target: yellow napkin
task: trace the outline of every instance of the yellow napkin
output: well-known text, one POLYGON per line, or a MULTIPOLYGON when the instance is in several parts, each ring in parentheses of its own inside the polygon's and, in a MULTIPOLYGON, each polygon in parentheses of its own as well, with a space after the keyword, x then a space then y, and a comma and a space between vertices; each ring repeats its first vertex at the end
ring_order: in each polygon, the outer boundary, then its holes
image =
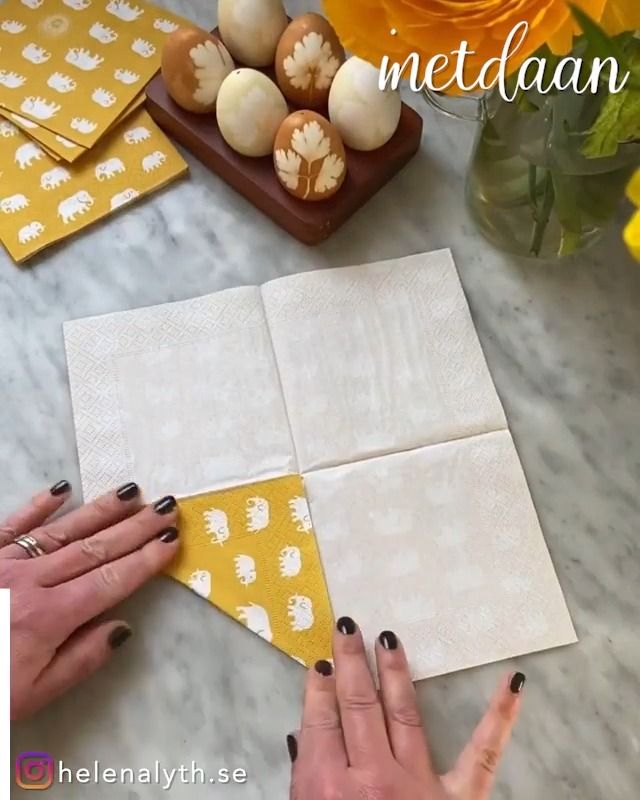
POLYGON ((15 260, 21 262, 47 246, 72 234, 109 214, 137 198, 163 186, 187 170, 186 163, 144 110, 140 108, 127 118, 76 164, 63 166, 9 121, 0 118, 0 239, 15 260))
MULTIPOLYGON (((32 139, 42 146, 47 153, 58 161, 62 160, 72 163, 78 158, 88 152, 88 148, 82 146, 60 136, 30 120, 0 107, 0 118, 6 119, 25 132, 32 139)), ((125 109, 109 127, 105 134, 115 127, 137 108, 144 104, 146 97, 142 91, 125 109)))
POLYGON ((301 477, 294 475, 179 500, 181 552, 167 572, 300 663, 310 666, 320 659, 331 658, 333 618, 327 589, 301 477))
MULTIPOLYGON (((0 118, 6 119, 26 133, 44 149, 46 153, 58 161, 62 160, 72 163, 78 158, 88 152, 88 148, 83 147, 37 124, 32 121, 5 109, 0 109, 0 118)), ((129 104, 118 118, 109 127, 105 133, 107 133, 115 127, 136 109, 143 105, 145 101, 145 94, 142 92, 129 104)))
POLYGON ((161 51, 167 34, 187 23, 181 18, 141 0, 7 0, 0 8, 0 105, 85 148, 92 147, 140 92, 159 68, 161 51))

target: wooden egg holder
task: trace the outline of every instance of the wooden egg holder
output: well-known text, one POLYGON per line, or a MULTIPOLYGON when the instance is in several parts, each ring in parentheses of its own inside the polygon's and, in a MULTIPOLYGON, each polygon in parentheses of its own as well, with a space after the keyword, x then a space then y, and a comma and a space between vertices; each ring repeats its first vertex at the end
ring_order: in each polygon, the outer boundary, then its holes
MULTIPOLYGON (((161 128, 190 151, 203 163, 276 223, 297 239, 308 245, 315 245, 327 239, 407 164, 419 149, 423 126, 422 117, 403 102, 399 127, 392 139, 383 147, 371 152, 361 152, 347 148, 347 176, 342 187, 333 197, 318 202, 306 202, 290 195, 281 185, 276 175, 272 157, 250 158, 238 154, 227 145, 220 133, 214 113, 199 115, 181 109, 168 95, 162 78, 159 73, 147 86, 147 110, 161 128)), ((261 70, 274 80, 273 69, 261 70)), ((320 113, 328 117, 327 110, 320 109, 320 113)))

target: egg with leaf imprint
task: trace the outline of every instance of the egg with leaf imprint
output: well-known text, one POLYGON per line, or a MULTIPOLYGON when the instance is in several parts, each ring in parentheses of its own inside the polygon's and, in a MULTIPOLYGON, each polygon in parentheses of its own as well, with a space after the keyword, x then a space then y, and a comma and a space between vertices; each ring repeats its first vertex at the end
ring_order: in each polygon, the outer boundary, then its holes
POLYGON ((340 135, 334 125, 315 111, 305 110, 292 113, 286 118, 279 129, 274 146, 274 164, 278 180, 289 193, 300 199, 308 201, 319 201, 330 198, 338 192, 344 182, 347 172, 345 149, 340 135))
POLYGON ((310 109, 318 109, 326 106, 332 82, 336 74, 345 60, 345 52, 333 28, 327 20, 317 13, 309 13, 293 19, 281 38, 275 55, 275 67, 278 84, 286 98, 297 106, 310 109))
POLYGON ((289 111, 286 101, 276 84, 264 74, 254 69, 244 68, 234 70, 224 81, 219 91, 216 112, 219 129, 226 143, 235 151, 245 156, 256 157, 271 155, 278 130, 289 111))
POLYGON ((186 110, 197 113, 208 113, 214 110, 219 90, 222 83, 235 67, 232 57, 219 39, 204 30, 194 27, 180 28, 169 35, 163 48, 161 62, 161 72, 167 91, 177 105, 186 110))

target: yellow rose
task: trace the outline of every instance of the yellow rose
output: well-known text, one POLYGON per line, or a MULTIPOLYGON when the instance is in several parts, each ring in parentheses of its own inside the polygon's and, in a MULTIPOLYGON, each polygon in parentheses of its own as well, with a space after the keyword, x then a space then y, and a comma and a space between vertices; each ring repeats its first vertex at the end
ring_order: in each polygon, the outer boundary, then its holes
POLYGON ((601 20, 601 24, 610 35, 616 35, 623 32, 640 29, 640 0, 608 0, 601 20))
MULTIPOLYGON (((625 230, 624 238, 633 256, 640 262, 640 211, 638 210, 625 230)), ((640 210, 640 171, 639 169, 630 183, 627 193, 630 199, 640 210)))
MULTIPOLYGON (((500 57, 509 34, 518 23, 529 22, 529 32, 522 47, 507 63, 510 74, 546 42, 556 53, 565 54, 571 50, 574 35, 579 31, 566 0, 427 0, 324 0, 326 12, 345 47, 352 52, 379 67, 385 54, 393 61, 401 64, 414 52, 419 55, 423 69, 430 58, 440 53, 448 54, 466 40, 474 54, 467 57, 464 76, 467 86, 476 81, 484 64, 490 59, 500 57)), ((575 0, 575 4, 596 21, 601 21, 606 10, 608 23, 614 30, 624 22, 637 17, 640 0, 575 0)), ((456 59, 451 57, 449 66, 437 74, 438 85, 444 85, 455 73, 456 59)), ((461 93, 454 86, 451 93, 461 93)))

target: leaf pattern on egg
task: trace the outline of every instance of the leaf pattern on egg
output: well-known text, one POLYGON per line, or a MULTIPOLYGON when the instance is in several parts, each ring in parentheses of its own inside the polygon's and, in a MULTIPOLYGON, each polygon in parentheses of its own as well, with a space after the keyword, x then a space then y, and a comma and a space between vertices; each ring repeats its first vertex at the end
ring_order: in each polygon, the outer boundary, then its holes
POLYGON ((286 187, 295 192, 301 180, 306 186, 303 198, 308 198, 312 190, 316 193, 323 194, 335 188, 345 169, 345 161, 331 151, 331 143, 319 123, 313 120, 294 130, 291 137, 291 149, 278 149, 275 153, 275 162, 279 177, 286 187), (312 165, 322 159, 319 174, 313 175, 312 165))
POLYGON ((321 90, 328 89, 340 66, 341 61, 333 55, 332 46, 320 33, 313 31, 304 36, 302 40, 295 43, 292 54, 285 58, 283 64, 285 72, 294 87, 305 91, 311 87, 321 90))
POLYGON ((197 86, 193 93, 193 99, 203 105, 212 105, 215 101, 222 81, 234 67, 233 61, 224 47, 218 46, 211 40, 205 40, 194 47, 188 52, 194 65, 194 75, 197 81, 197 86))

